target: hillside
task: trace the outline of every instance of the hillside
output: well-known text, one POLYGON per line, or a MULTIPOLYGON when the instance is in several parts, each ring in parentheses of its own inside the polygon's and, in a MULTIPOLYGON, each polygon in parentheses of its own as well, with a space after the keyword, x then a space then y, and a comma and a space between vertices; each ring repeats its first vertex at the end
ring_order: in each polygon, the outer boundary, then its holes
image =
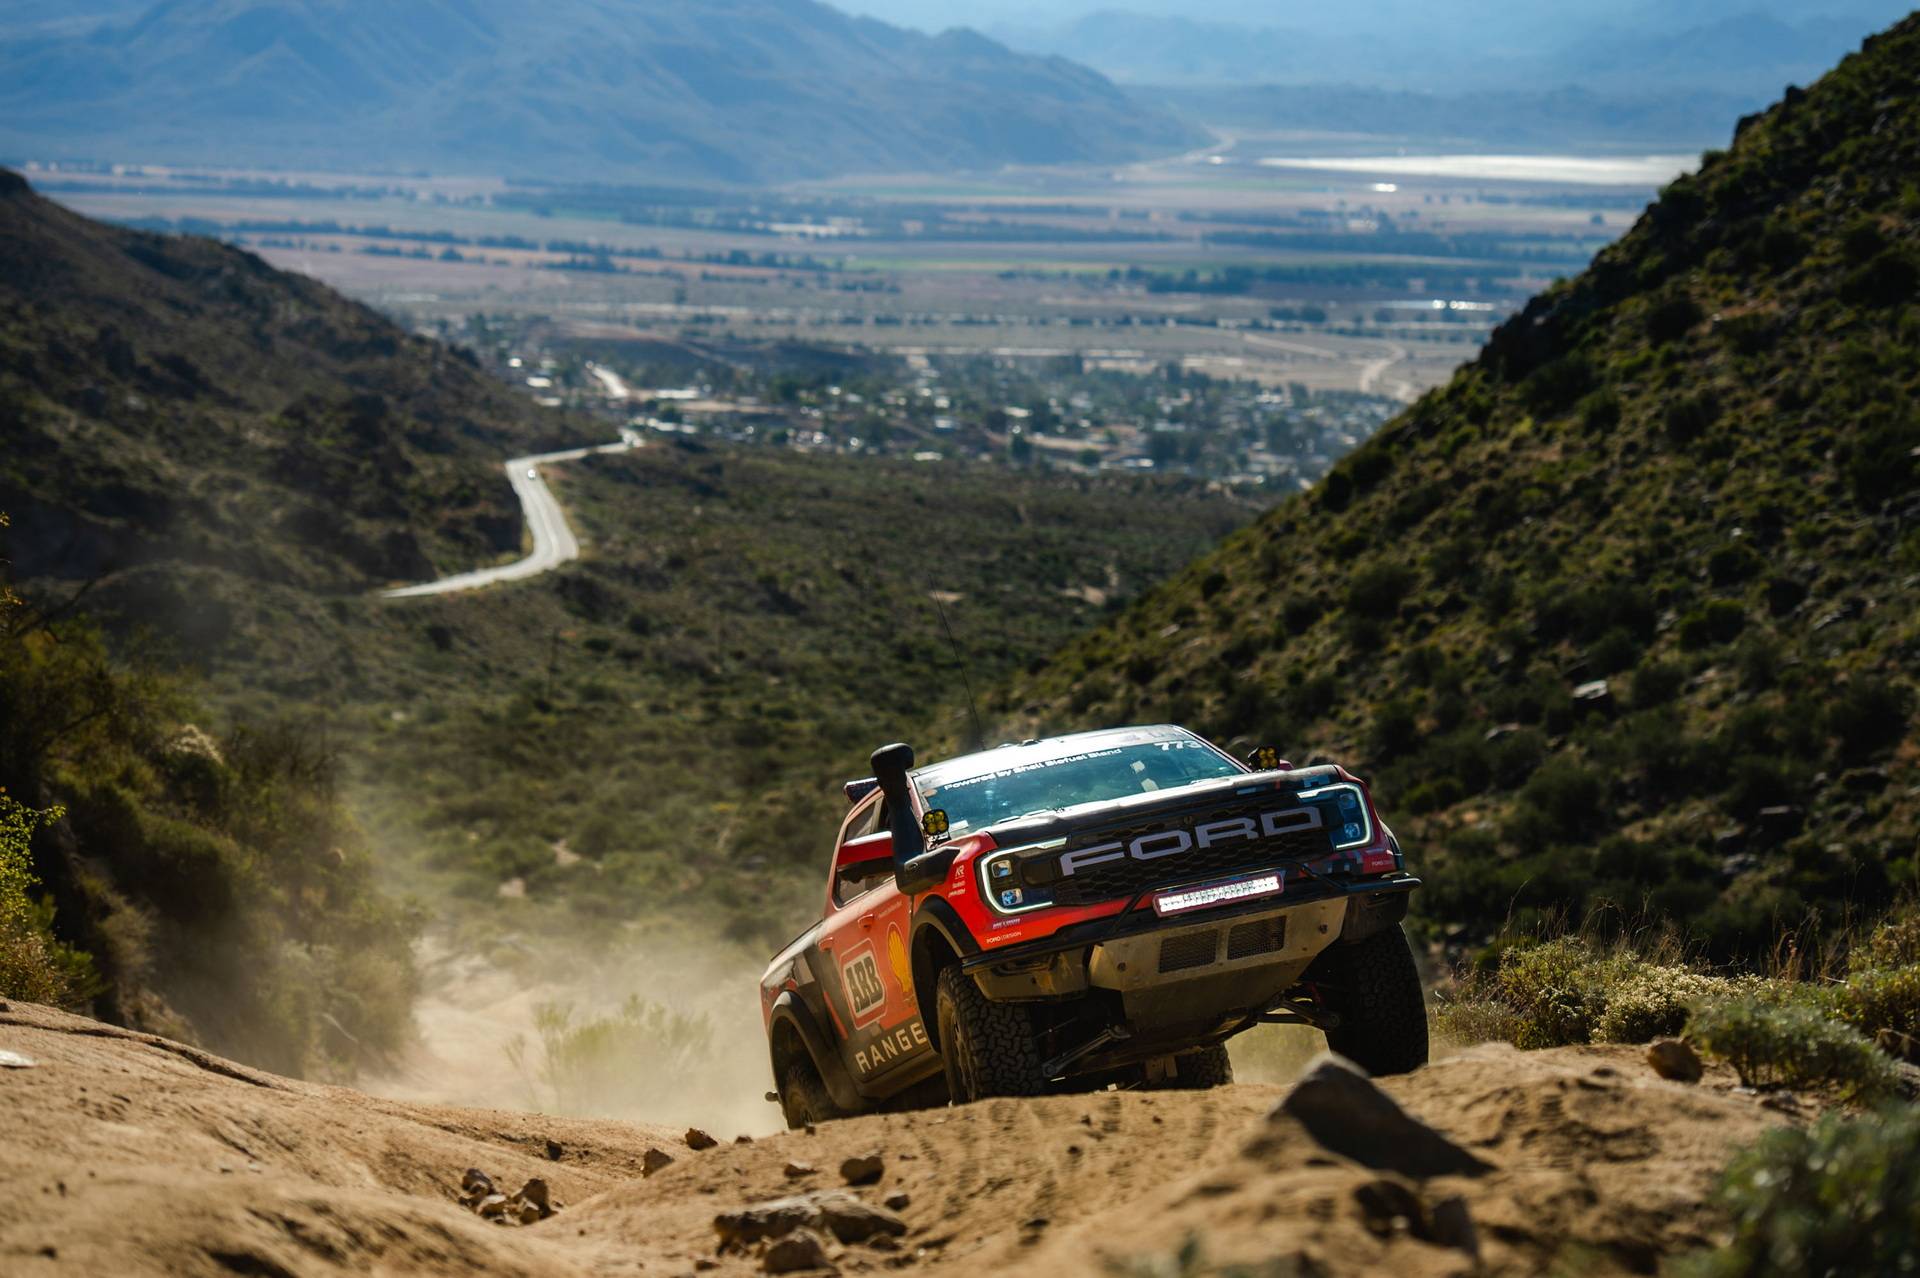
POLYGON ((310 279, 273 270, 252 255, 208 240, 154 236, 93 223, 35 195, 23 178, 0 169, 0 417, 6 421, 6 448, 0 455, 0 508, 15 516, 12 553, 18 576, 78 579, 163 565, 324 592, 360 590, 514 552, 520 545, 519 512, 497 473, 500 458, 567 433, 568 424, 516 395, 452 350, 417 338, 310 279))
POLYGON ((170 1042, 18 1004, 0 1007, 0 1049, 28 1062, 7 1072, 0 1117, 12 1138, 0 1146, 0 1255, 26 1274, 413 1274, 764 1273, 760 1244, 718 1249, 717 1219, 801 1192, 847 1194, 877 1240, 863 1240, 846 1219, 827 1244, 840 1272, 1146 1274, 1525 1275, 1568 1269, 1597 1277, 1650 1271, 1660 1258, 1702 1247, 1726 1222, 1704 1199, 1725 1157, 1788 1120, 1718 1067, 1696 1087, 1660 1081, 1633 1048, 1574 1048, 1528 1054, 1487 1046, 1381 1085, 1408 1113, 1471 1152, 1480 1173, 1400 1176, 1394 1153, 1276 1109, 1282 1087, 1244 1084, 1202 1093, 1126 1092, 1016 1100, 850 1120, 740 1143, 716 1123, 717 1148, 690 1149, 678 1129, 392 1102, 263 1074, 170 1042), (519 1228, 502 1227, 459 1205, 465 1169, 479 1168, 507 1195, 537 1177, 556 1212, 519 1228), (836 1171, 844 1158, 880 1154, 881 1183, 848 1191, 836 1171), (648 1151, 664 1152, 672 1162, 643 1176, 648 1151))
POLYGON ((1858 911, 1916 885, 1920 764, 1912 720, 1920 658, 1920 170, 1920 16, 1874 39, 1815 86, 1742 123, 1733 146, 1669 188, 1625 238, 1502 327, 1477 360, 1378 434, 1313 491, 1274 511, 996 703, 1010 731, 1168 717, 1229 738, 1269 739, 1295 760, 1334 756, 1365 772, 1429 885, 1417 904, 1434 936, 1471 943, 1550 911, 1580 912, 1603 901, 1678 919, 1715 951, 1764 951, 1811 910, 1858 911))
POLYGON ((0 153, 131 161, 478 173, 582 180, 763 182, 850 172, 989 169, 1012 163, 1111 162, 1195 144, 1196 134, 1159 109, 1135 102, 1099 75, 1063 60, 1022 56, 966 30, 929 36, 846 15, 811 0, 566 0, 533 8, 506 0, 429 0, 397 6, 374 0, 173 0, 82 34, 26 35, 0 43, 0 153))

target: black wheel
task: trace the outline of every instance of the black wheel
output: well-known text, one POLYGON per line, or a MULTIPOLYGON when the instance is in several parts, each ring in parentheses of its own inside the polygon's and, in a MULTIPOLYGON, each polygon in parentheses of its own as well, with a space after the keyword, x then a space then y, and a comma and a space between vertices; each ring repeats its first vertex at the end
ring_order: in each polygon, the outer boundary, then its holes
POLYGON ((1325 1032, 1329 1048, 1377 1076, 1410 1072, 1429 1060, 1428 1024, 1423 992, 1411 949, 1402 929, 1396 924, 1354 944, 1336 946, 1323 955, 1324 989, 1330 1005, 1340 1018, 1339 1026, 1325 1032))
POLYGON ((1177 1055, 1173 1061, 1173 1073, 1149 1082, 1145 1065, 1132 1067, 1132 1073, 1139 1087, 1145 1090, 1203 1090, 1232 1084, 1234 1070, 1225 1044, 1216 1044, 1177 1055))
POLYGON ((1031 1021, 1024 1006, 990 1001, 958 967, 949 966, 940 972, 936 985, 936 1008, 940 1050, 953 1103, 959 1104, 994 1096, 1024 1096, 1040 1094, 1046 1083, 1031 1021))
POLYGON ((812 1061, 803 1055, 787 1064, 780 1079, 779 1094, 783 1114, 789 1129, 799 1129, 809 1124, 823 1122, 844 1116, 831 1097, 812 1061))

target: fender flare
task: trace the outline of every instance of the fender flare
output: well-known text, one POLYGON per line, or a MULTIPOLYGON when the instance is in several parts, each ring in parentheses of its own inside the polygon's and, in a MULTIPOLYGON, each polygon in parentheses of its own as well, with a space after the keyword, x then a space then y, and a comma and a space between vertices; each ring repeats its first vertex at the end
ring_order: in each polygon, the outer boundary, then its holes
POLYGON ((934 1003, 936 978, 932 952, 935 937, 961 959, 980 953, 980 948, 962 919, 946 900, 931 896, 915 909, 910 957, 916 1001, 930 1042, 939 1050, 937 1016, 934 1003))
POLYGON ((822 1033, 809 1008, 792 990, 785 990, 775 999, 769 1014, 768 1035, 770 1058, 777 1088, 780 1084, 781 1064, 776 1047, 781 1026, 790 1027, 810 1059, 836 1105, 848 1113, 861 1113, 869 1107, 869 1103, 856 1088, 838 1053, 831 1048, 831 1040, 822 1033))

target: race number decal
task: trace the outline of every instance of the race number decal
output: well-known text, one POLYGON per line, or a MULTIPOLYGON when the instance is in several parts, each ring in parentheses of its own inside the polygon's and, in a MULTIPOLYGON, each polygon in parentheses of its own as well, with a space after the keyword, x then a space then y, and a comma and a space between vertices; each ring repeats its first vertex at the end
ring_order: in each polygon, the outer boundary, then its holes
POLYGON ((842 965, 843 983, 855 1024, 862 1024, 880 1012, 885 1002, 885 992, 872 946, 868 944, 842 965))

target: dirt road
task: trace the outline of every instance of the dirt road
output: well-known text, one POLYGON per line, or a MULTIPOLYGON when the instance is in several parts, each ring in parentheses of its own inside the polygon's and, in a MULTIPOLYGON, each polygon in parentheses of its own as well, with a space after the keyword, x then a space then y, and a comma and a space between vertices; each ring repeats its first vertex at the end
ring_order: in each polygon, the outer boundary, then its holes
POLYGON ((871 1203, 905 1192, 903 1238, 829 1248, 840 1272, 1045 1273, 1052 1277, 1181 1271, 1167 1260, 1191 1235, 1209 1263, 1279 1262, 1273 1274, 1528 1275, 1577 1258, 1582 1274, 1650 1272, 1656 1256, 1710 1242, 1718 1223, 1700 1201, 1729 1150, 1786 1118, 1715 1072, 1695 1087, 1658 1080, 1633 1049, 1473 1050, 1383 1086, 1408 1112, 1449 1136, 1490 1168, 1418 1181, 1380 1172, 1324 1147, 1293 1117, 1268 1117, 1285 1088, 1243 1085, 1206 1093, 1104 1093, 865 1118, 760 1140, 693 1151, 678 1130, 407 1104, 265 1075, 160 1039, 17 1003, 0 1018, 0 1271, 12 1275, 99 1274, 742 1274, 762 1272, 758 1254, 716 1255, 715 1215, 808 1188, 839 1188, 841 1159, 873 1151, 885 1160, 883 1180, 854 1192, 871 1203), (464 1169, 478 1166, 509 1191, 539 1176, 562 1206, 552 1218, 514 1229, 487 1223, 456 1202, 464 1169), (643 1177, 649 1148, 672 1154, 673 1164, 643 1177), (1462 1247, 1456 1221, 1464 1207, 1479 1263, 1462 1247), (1423 1225, 1451 1214, 1449 1231, 1423 1225), (793 1161, 818 1170, 789 1176, 793 1161))

